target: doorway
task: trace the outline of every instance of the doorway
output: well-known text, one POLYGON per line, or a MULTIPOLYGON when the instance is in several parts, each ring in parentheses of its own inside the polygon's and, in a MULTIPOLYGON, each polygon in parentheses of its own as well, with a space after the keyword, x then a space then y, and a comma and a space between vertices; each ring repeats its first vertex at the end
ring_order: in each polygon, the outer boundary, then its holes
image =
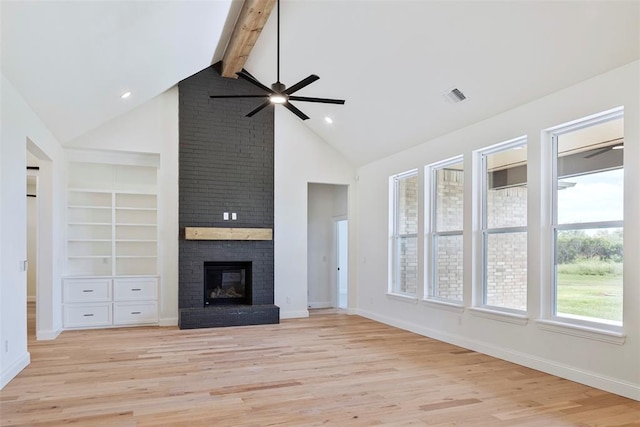
POLYGON ((39 161, 37 157, 27 150, 26 181, 26 202, 27 246, 27 334, 31 336, 36 336, 36 323, 35 319, 38 282, 38 213, 39 209, 38 200, 39 161))
POLYGON ((348 309, 348 220, 344 219, 335 221, 336 227, 336 241, 337 275, 337 287, 336 291, 337 295, 337 307, 341 309, 348 309))
POLYGON ((347 225, 348 215, 348 185, 309 183, 308 188, 307 259, 307 291, 309 309, 330 308, 346 308, 348 304, 346 297, 348 292, 348 268, 347 264, 348 250, 346 243, 348 229, 347 225))

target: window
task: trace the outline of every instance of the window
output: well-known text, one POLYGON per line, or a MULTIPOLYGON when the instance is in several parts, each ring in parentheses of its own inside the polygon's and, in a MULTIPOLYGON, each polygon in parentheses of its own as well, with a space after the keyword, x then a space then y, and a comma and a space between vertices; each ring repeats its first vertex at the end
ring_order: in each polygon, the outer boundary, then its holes
POLYGON ((482 305, 507 311, 521 312, 527 310, 527 147, 525 138, 520 138, 489 148, 481 153, 482 193, 482 210, 481 219, 483 271, 482 296, 482 305))
POLYGON ((429 256, 429 278, 428 297, 461 303, 463 299, 463 217, 464 175, 462 155, 450 160, 429 166, 430 200, 430 232, 428 236, 429 256))
POLYGON ((415 296, 417 292, 418 278, 418 243, 417 239, 418 233, 418 180, 417 169, 392 177, 393 195, 393 212, 391 268, 392 274, 390 290, 393 293, 415 296))
POLYGON ((553 312, 555 316, 574 323, 592 322, 622 326, 622 309, 623 287, 622 273, 623 259, 623 146, 623 111, 617 111, 554 130, 552 137, 554 162, 553 193, 553 239, 554 243, 553 312))

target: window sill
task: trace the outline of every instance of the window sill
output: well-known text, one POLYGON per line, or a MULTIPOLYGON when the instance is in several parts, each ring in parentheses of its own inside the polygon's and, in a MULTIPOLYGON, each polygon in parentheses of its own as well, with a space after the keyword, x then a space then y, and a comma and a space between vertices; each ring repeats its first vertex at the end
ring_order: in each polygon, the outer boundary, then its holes
POLYGON ((523 326, 527 324, 530 318, 525 314, 520 314, 497 310, 481 307, 470 307, 469 309, 472 315, 489 319, 523 326))
POLYGON ((462 304, 444 300, 430 299, 425 299, 420 301, 423 305, 435 308, 449 311, 457 313, 461 313, 464 312, 465 308, 462 304))
POLYGON ((563 334, 619 345, 623 345, 626 340, 626 334, 611 330, 574 324, 553 320, 540 319, 536 321, 539 328, 546 331, 554 332, 563 334))
POLYGON ((388 293, 385 295, 391 299, 399 300, 400 301, 414 303, 414 304, 418 302, 418 298, 414 296, 407 295, 394 293, 388 293))

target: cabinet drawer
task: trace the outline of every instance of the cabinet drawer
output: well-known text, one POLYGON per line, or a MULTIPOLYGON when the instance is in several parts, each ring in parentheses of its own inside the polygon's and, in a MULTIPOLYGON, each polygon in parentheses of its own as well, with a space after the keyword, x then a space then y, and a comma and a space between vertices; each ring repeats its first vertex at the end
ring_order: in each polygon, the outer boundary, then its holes
POLYGON ((154 278, 142 278, 138 279, 114 279, 114 300, 118 301, 153 300, 157 299, 157 280, 154 278))
POLYGON ((82 303, 89 302, 107 302, 111 301, 111 279, 65 279, 63 282, 63 303, 73 303, 78 302, 82 303))
POLYGON ((64 314, 63 318, 64 326, 68 328, 79 327, 107 326, 112 324, 112 303, 105 303, 107 304, 65 305, 64 308, 64 314))
POLYGON ((158 319, 157 306, 157 302, 142 302, 138 303, 114 303, 114 324, 120 325, 125 324, 154 323, 157 323, 158 319))

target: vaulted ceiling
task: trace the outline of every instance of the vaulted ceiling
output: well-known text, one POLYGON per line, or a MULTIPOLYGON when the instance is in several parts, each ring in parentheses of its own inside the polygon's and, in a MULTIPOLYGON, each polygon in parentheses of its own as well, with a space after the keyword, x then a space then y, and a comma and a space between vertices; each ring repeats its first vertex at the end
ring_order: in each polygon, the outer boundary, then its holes
MULTIPOLYGON (((313 73, 322 78, 301 91, 298 95, 347 99, 345 106, 299 103, 298 107, 312 118, 303 123, 359 166, 510 109, 640 58, 640 1, 395 1, 281 0, 281 82, 290 85, 313 73), (456 86, 469 98, 461 103, 449 103, 442 94, 456 86), (328 116, 335 121, 330 125, 323 119, 328 116)), ((240 1, 1 1, 2 72, 63 144, 162 93, 184 78, 221 59, 241 7, 240 1), (126 90, 133 93, 127 100, 119 98, 126 90)), ((276 13, 271 14, 244 67, 266 85, 276 81, 276 13)))

